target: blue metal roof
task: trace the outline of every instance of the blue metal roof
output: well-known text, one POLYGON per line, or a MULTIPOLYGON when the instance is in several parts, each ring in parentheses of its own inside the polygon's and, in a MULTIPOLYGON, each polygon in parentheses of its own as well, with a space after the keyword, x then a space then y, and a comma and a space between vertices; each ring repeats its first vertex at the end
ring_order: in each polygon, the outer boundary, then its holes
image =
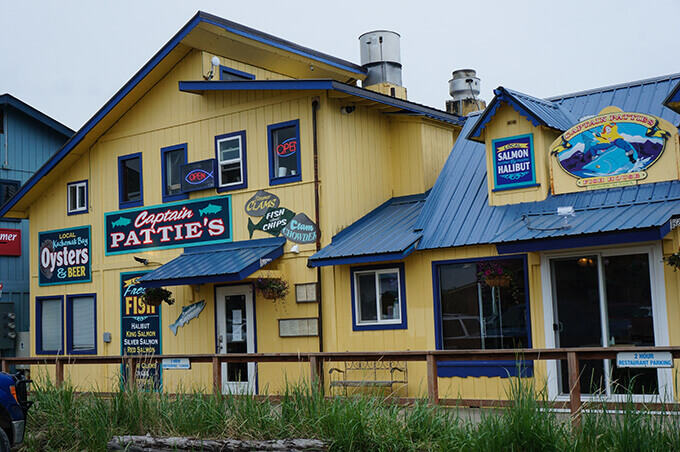
POLYGON ((199 94, 208 91, 255 90, 333 90, 400 109, 404 112, 422 115, 434 119, 458 125, 462 125, 464 121, 462 117, 426 106, 397 98, 329 79, 285 79, 281 80, 258 80, 236 81, 179 81, 179 91, 199 94))
POLYGON ((143 276, 140 280, 141 286, 150 287, 238 281, 242 280, 283 254, 283 249, 286 239, 282 237, 236 242, 221 245, 211 245, 192 248, 173 260, 143 276))
POLYGON ((408 196, 393 198, 383 204, 360 219, 333 237, 332 242, 309 258, 309 264, 313 267, 332 265, 349 264, 364 262, 377 262, 402 259, 412 252, 421 234, 414 231, 413 227, 428 194, 419 194, 408 196))
POLYGON ((519 113, 530 121, 533 125, 537 127, 541 125, 561 131, 566 130, 579 121, 570 111, 559 104, 527 95, 501 86, 494 91, 495 96, 488 107, 484 112, 474 128, 465 136, 469 139, 480 138, 481 133, 488 123, 493 117, 499 107, 503 103, 507 103, 519 113))
POLYGON ((43 113, 31 106, 11 95, 11 94, 7 93, 0 95, 0 105, 8 105, 20 111, 38 121, 39 121, 65 136, 67 138, 74 134, 75 132, 66 126, 43 113))

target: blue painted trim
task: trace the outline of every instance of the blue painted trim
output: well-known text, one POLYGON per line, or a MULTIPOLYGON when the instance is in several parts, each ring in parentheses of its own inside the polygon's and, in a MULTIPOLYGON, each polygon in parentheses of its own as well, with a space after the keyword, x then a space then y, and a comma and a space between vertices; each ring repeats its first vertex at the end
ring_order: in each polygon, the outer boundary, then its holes
POLYGON ((161 158, 162 188, 162 199, 163 203, 181 200, 189 198, 189 195, 185 193, 179 193, 172 195, 167 195, 167 182, 166 161, 165 154, 172 151, 179 150, 183 150, 184 160, 181 164, 185 164, 188 163, 187 150, 187 143, 180 144, 166 147, 160 149, 161 158))
POLYGON ((219 67, 219 79, 224 82, 223 75, 225 73, 245 78, 251 80, 255 80, 255 75, 250 73, 245 72, 225 66, 221 65, 219 67))
POLYGON ((246 134, 246 130, 219 135, 215 137, 215 145, 216 167, 215 171, 218 173, 215 178, 217 185, 216 189, 218 193, 247 188, 247 157, 246 134), (241 149, 240 149, 242 173, 242 182, 238 184, 234 184, 223 186, 220 185, 221 177, 221 172, 219 150, 218 142, 226 138, 230 138, 236 136, 240 136, 241 140, 241 149))
POLYGON ((308 266, 312 268, 317 267, 353 264, 402 260, 413 252, 419 239, 418 239, 406 249, 401 252, 385 253, 368 255, 325 258, 319 258, 312 260, 311 256, 308 260, 308 266))
POLYGON ((466 138, 472 141, 480 141, 474 138, 480 138, 482 132, 495 115, 502 102, 506 103, 531 122, 534 127, 541 125, 551 128, 542 119, 535 115, 523 105, 516 98, 506 91, 504 87, 501 86, 494 90, 495 97, 478 120, 473 128, 468 134, 466 138))
POLYGON ((66 322, 67 354, 96 355, 97 351, 97 293, 87 293, 83 294, 66 295, 66 322), (73 298, 91 297, 93 298, 94 318, 94 348, 91 350, 83 350, 73 351, 73 329, 74 328, 72 307, 73 309, 73 298))
MULTIPOLYGON (((352 325, 353 331, 395 330, 396 329, 408 329, 407 316, 406 288, 405 279, 405 270, 404 263, 400 262, 399 263, 375 265, 359 267, 350 267, 351 301, 352 325), (397 269, 399 274, 400 284, 400 294, 401 322, 397 323, 373 324, 359 324, 357 321, 356 305, 355 286, 355 273, 373 270, 384 270, 387 269, 397 269)), ((378 311, 378 316, 381 314, 378 311)))
POLYGON ((634 243, 660 240, 663 238, 662 231, 662 226, 657 228, 644 228, 632 230, 593 234, 551 238, 541 239, 536 239, 518 242, 500 243, 496 244, 499 254, 516 253, 538 251, 588 247, 593 246, 599 246, 617 244, 634 243))
POLYGON ((500 192, 510 190, 514 190, 520 188, 531 188, 540 187, 541 185, 540 183, 536 183, 534 184, 521 186, 513 187, 509 187, 497 189, 493 189, 490 191, 495 192, 500 192))
POLYGON ((87 179, 83 180, 67 183, 67 216, 89 213, 89 183, 87 179), (70 187, 79 184, 83 184, 81 183, 85 183, 85 207, 83 210, 79 210, 69 211, 68 206, 70 195, 69 191, 70 187))
POLYGON ((1 95, 0 96, 0 105, 8 105, 21 112, 53 129, 67 138, 71 136, 76 132, 66 126, 10 94, 6 93, 1 95))
POLYGON ((302 181, 301 174, 302 150, 299 119, 294 120, 273 124, 267 126, 268 146, 269 168, 269 180, 270 186, 302 181), (274 131, 290 126, 295 126, 295 136, 296 134, 298 148, 296 152, 297 154, 297 174, 281 177, 277 177, 274 173, 274 150, 272 146, 272 135, 274 131))
POLYGON ((143 173, 143 163, 142 152, 135 153, 121 156, 118 157, 118 172, 119 210, 134 207, 144 206, 143 173), (132 201, 125 201, 123 194, 122 171, 122 166, 125 161, 134 159, 139 157, 140 167, 140 200, 132 201))
MULTIPOLYGON (((494 256, 470 259, 457 259, 432 262, 432 270, 435 346, 437 350, 443 350, 443 339, 441 305, 441 296, 439 274, 439 266, 460 263, 475 263, 483 261, 514 259, 522 259, 524 268, 525 300, 526 306, 527 348, 532 348, 529 283, 528 276, 528 263, 526 254, 518 254, 520 255, 494 256)), ((478 377, 482 376, 493 377, 507 377, 510 370, 510 376, 517 376, 518 369, 514 361, 443 361, 438 364, 438 377, 478 377)), ((533 369, 533 362, 530 367, 528 362, 524 362, 519 366, 533 369)), ((525 376, 523 371, 521 376, 525 376)))
MULTIPOLYGON (((492 153, 496 154, 496 143, 500 141, 521 140, 519 139, 529 138, 531 172, 531 181, 514 183, 505 185, 501 188, 495 188, 491 191, 497 191, 519 189, 523 188, 534 187, 541 184, 536 184, 536 167, 535 150, 533 137, 533 133, 525 134, 501 138, 492 140, 492 153)), ((494 154, 492 160, 494 184, 494 187, 498 187, 498 163, 494 154)))
POLYGON ((441 361, 437 363, 437 374, 439 378, 462 377, 498 377, 502 378, 517 377, 533 377, 533 361, 519 361, 500 360, 498 361, 441 361))
POLYGON ((56 296, 41 296, 35 298, 36 304, 36 323, 35 327, 36 335, 36 340, 35 349, 37 355, 53 355, 64 354, 64 330, 63 326, 64 322, 64 312, 63 314, 64 306, 64 298, 61 294, 56 296), (42 342, 42 302, 46 300, 55 300, 55 298, 59 300, 61 308, 61 317, 59 322, 61 327, 61 346, 60 350, 44 350, 41 348, 42 342))

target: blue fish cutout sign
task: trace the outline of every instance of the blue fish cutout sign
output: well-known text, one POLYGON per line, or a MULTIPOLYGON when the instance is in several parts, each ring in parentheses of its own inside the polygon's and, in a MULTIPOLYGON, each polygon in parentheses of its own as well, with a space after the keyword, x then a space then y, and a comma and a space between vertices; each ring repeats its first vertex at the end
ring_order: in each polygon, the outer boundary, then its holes
POLYGON ((179 316, 175 322, 169 326, 169 327, 175 336, 177 333, 177 329, 187 324, 191 320, 199 316, 206 304, 204 299, 200 301, 195 303, 188 306, 184 306, 179 316))

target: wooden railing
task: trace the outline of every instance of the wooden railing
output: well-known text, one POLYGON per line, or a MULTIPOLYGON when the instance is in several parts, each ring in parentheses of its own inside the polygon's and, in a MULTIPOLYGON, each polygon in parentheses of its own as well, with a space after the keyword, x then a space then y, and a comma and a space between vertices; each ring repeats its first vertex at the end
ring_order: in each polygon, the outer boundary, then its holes
MULTIPOLYGON (((567 407, 571 412, 575 423, 580 422, 581 396, 579 362, 585 360, 615 359, 618 352, 644 353, 649 352, 670 352, 674 359, 680 358, 680 347, 675 346, 647 347, 628 347, 624 346, 608 348, 534 349, 502 350, 416 351, 380 352, 340 352, 310 353, 202 354, 184 355, 106 356, 63 355, 46 357, 0 358, 0 370, 7 371, 10 365, 55 365, 55 383, 60 386, 64 378, 64 366, 69 365, 100 364, 115 364, 128 363, 130 377, 133 383, 137 365, 141 362, 159 362, 164 359, 177 358, 189 359, 190 363, 212 363, 213 389, 218 394, 221 390, 221 364, 250 362, 259 363, 281 363, 308 362, 310 366, 310 379, 315 384, 323 386, 323 362, 363 361, 376 361, 380 360, 426 362, 428 399, 431 404, 437 404, 471 406, 499 406, 508 403, 502 400, 466 399, 440 399, 438 387, 437 363, 441 361, 530 361, 567 360, 569 385, 569 401, 562 404, 552 402, 552 406, 567 407)), ((646 405, 649 409, 680 410, 680 403, 655 403, 646 405)))

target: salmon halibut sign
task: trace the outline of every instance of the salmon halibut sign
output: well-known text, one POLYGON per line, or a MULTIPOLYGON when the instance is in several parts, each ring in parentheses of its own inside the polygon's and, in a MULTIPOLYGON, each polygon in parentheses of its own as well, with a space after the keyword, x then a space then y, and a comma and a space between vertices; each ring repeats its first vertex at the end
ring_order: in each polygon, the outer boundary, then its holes
POLYGON ((201 199, 196 201, 171 203, 155 206, 105 213, 106 255, 134 252, 139 250, 162 249, 228 242, 232 241, 231 199, 228 195, 201 199))

